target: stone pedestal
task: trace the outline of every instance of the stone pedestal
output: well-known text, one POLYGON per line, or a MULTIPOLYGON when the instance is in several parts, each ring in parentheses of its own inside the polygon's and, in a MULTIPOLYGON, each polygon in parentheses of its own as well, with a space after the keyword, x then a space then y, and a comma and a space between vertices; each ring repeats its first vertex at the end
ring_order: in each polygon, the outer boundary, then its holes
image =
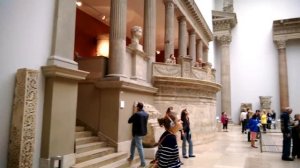
POLYGON ((88 74, 88 72, 77 70, 68 69, 56 66, 42 66, 43 73, 46 77, 45 86, 45 90, 43 122, 42 135, 41 151, 41 168, 47 168, 50 164, 49 162, 51 157, 61 156, 63 160, 63 168, 71 167, 75 162, 74 148, 75 136, 76 115, 77 99, 78 81, 85 79, 88 74))

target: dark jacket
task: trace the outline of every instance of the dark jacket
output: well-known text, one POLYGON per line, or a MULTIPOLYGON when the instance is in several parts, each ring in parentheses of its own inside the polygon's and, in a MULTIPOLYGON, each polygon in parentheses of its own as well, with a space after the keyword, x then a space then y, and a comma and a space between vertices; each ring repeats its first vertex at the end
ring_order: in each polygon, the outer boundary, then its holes
POLYGON ((182 128, 183 132, 183 134, 181 131, 181 140, 183 140, 183 136, 185 136, 187 140, 191 139, 191 134, 190 130, 191 132, 190 127, 190 123, 189 119, 185 118, 181 118, 182 122, 183 130, 182 128))
POLYGON ((290 117, 288 112, 282 112, 280 118, 281 116, 281 129, 282 133, 290 134, 291 132, 290 121, 290 117))
POLYGON ((132 123, 133 124, 132 127, 132 135, 135 136, 145 136, 147 133, 147 128, 148 116, 149 116, 145 111, 141 110, 142 111, 139 111, 135 113, 129 118, 128 123, 132 123))

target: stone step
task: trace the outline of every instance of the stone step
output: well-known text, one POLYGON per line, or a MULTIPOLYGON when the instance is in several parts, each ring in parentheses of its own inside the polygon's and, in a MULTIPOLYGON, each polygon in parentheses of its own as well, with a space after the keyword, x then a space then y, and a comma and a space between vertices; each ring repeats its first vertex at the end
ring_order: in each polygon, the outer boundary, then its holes
POLYGON ((99 141, 99 138, 95 136, 90 136, 92 137, 86 137, 76 138, 75 143, 76 145, 80 145, 89 143, 99 141))
POLYGON ((80 145, 76 145, 76 152, 77 154, 93 150, 98 149, 102 147, 105 147, 106 145, 106 143, 104 142, 91 142, 93 143, 89 143, 80 145))
POLYGON ((109 154, 113 153, 115 151, 114 148, 110 147, 101 147, 101 148, 94 150, 89 151, 77 154, 76 155, 76 163, 80 163, 88 160, 95 159, 95 158, 103 156, 109 154))
POLYGON ((85 128, 82 126, 76 126, 76 132, 84 131, 85 128))
POLYGON ((101 166, 101 168, 137 168, 140 164, 140 160, 138 156, 136 156, 131 162, 127 161, 127 157, 126 159, 122 159, 118 161, 108 164, 104 166, 101 166))
POLYGON ((79 132, 75 132, 75 138, 88 137, 92 136, 92 132, 90 131, 81 131, 79 132))
POLYGON ((116 162, 127 157, 127 153, 121 152, 117 153, 108 154, 108 155, 97 158, 83 162, 73 165, 72 168, 98 168, 104 166, 113 162, 116 162))

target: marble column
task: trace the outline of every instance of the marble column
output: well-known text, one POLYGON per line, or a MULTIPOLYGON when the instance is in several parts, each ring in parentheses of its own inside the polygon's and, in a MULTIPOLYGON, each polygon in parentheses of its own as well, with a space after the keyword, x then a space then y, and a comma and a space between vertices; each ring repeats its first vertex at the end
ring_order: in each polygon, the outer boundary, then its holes
POLYGON ((62 0, 58 0, 60 1, 55 1, 55 14, 54 21, 53 25, 55 25, 53 28, 53 36, 51 52, 50 56, 47 61, 47 65, 52 66, 50 65, 63 67, 73 69, 78 69, 78 63, 73 60, 74 56, 75 27, 76 11, 76 5, 74 1, 62 0))
POLYGON ((151 82, 152 72, 151 74, 152 68, 152 63, 155 62, 156 56, 156 1, 154 0, 145 0, 144 3, 144 52, 148 55, 150 59, 148 63, 147 74, 147 81, 150 82, 151 82))
POLYGON ((123 75, 125 64, 124 66, 125 61, 126 49, 126 27, 127 5, 127 0, 111 0, 110 17, 110 30, 109 51, 109 65, 108 70, 109 76, 110 76, 124 77, 124 73, 123 75))
POLYGON ((288 107, 289 105, 289 101, 288 84, 288 76, 287 67, 286 50, 286 41, 282 40, 276 42, 278 50, 279 62, 279 78, 280 96, 280 106, 281 108, 288 107))
POLYGON ((221 110, 227 113, 230 118, 231 116, 231 90, 230 71, 230 50, 231 36, 229 35, 223 35, 219 37, 218 36, 218 40, 221 44, 221 83, 222 87, 221 94, 221 110))
POLYGON ((164 0, 165 8, 165 35, 164 39, 165 43, 164 50, 165 61, 169 58, 171 54, 174 54, 174 18, 174 4, 173 0, 164 0))
POLYGON ((198 62, 199 58, 202 62, 203 60, 203 43, 201 39, 197 39, 196 42, 196 59, 198 62))
POLYGON ((179 17, 178 18, 178 22, 179 26, 178 35, 179 38, 178 39, 179 56, 178 58, 179 62, 181 62, 181 58, 187 56, 187 43, 186 39, 187 40, 186 36, 187 32, 187 27, 186 18, 183 16, 179 17))
POLYGON ((190 30, 189 33, 189 55, 191 59, 192 57, 192 64, 193 66, 196 60, 196 34, 194 30, 190 30))
POLYGON ((203 62, 208 62, 208 48, 209 47, 205 46, 203 48, 203 62))

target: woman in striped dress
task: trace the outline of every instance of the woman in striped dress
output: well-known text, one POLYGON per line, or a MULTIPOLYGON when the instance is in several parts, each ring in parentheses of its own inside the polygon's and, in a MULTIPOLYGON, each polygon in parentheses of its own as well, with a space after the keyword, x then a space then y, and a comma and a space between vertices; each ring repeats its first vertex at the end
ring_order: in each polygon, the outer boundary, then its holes
POLYGON ((180 120, 176 117, 175 113, 171 112, 163 118, 158 119, 159 125, 160 125, 164 126, 166 130, 162 135, 159 142, 158 150, 156 154, 156 158, 158 162, 158 167, 161 168, 179 168, 181 164, 179 157, 179 149, 177 144, 176 135, 177 132, 182 129, 182 125, 180 120))

